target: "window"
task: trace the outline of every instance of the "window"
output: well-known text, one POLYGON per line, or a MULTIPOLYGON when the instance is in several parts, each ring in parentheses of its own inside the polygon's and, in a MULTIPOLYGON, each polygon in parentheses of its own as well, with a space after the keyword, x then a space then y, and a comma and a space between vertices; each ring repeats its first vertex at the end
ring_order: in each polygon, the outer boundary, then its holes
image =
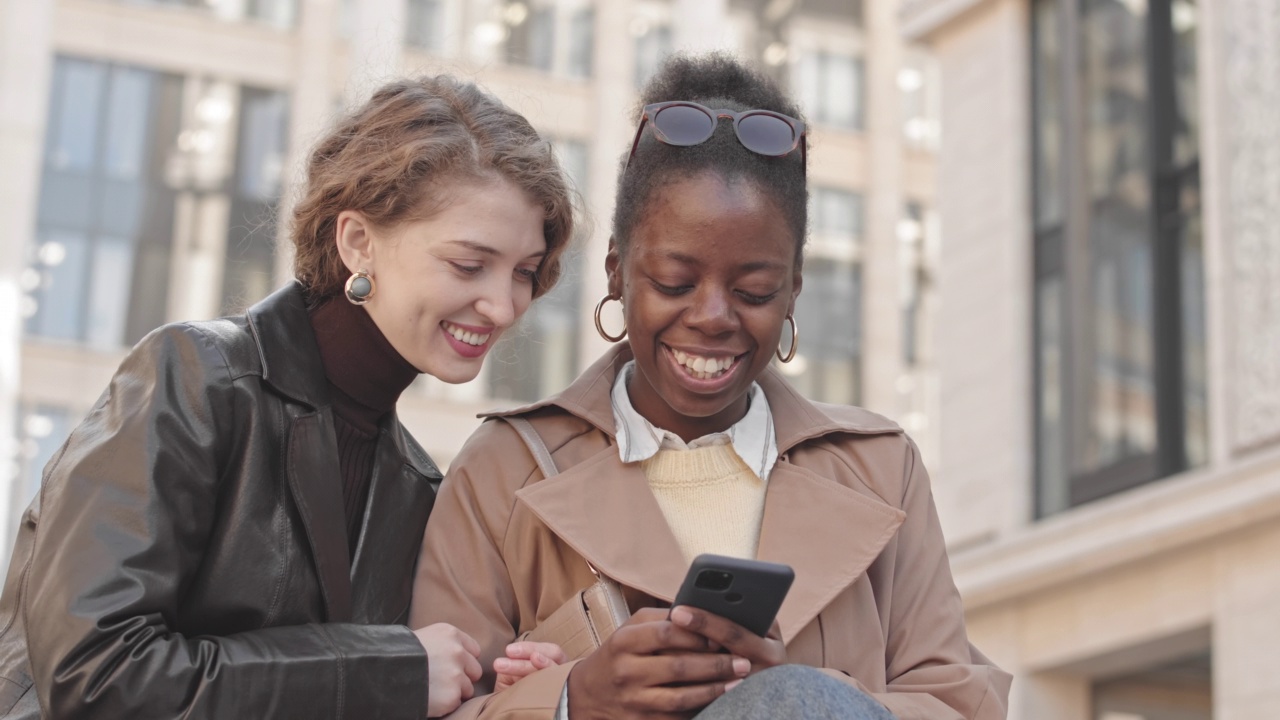
POLYGON ((24 406, 20 412, 21 425, 19 430, 21 439, 20 451, 23 471, 23 479, 19 507, 26 507, 39 491, 45 467, 68 437, 72 428, 71 414, 66 408, 47 405, 24 406))
POLYGON ((900 291, 900 305, 902 316, 902 350, 901 357, 905 368, 917 368, 924 359, 924 345, 929 334, 926 304, 932 293, 932 274, 930 256, 928 221, 923 207, 918 202, 907 202, 897 228, 897 238, 899 242, 900 291))
MULTIPOLYGON (((489 388, 491 396, 526 401, 536 400, 564 389, 578 374, 579 313, 581 305, 582 243, 579 238, 562 258, 562 277, 554 289, 536 301, 517 326, 507 333, 493 350, 489 368, 489 388)), ((586 187, 588 159, 587 144, 571 140, 556 143, 556 151, 571 182, 580 192, 586 187)))
POLYGON ((636 88, 642 88, 648 81, 671 52, 673 48, 673 38, 672 29, 669 24, 652 24, 645 19, 639 18, 635 21, 632 31, 635 38, 635 73, 634 80, 636 88))
POLYGON ((926 149, 936 149, 940 138, 940 83, 935 59, 923 48, 909 48, 896 79, 901 96, 902 110, 902 132, 904 140, 911 146, 926 149))
POLYGON ((203 11, 210 12, 218 18, 235 21, 251 20, 275 27, 288 29, 294 26, 297 12, 297 0, 118 0, 127 4, 192 8, 203 11))
MULTIPOLYGON (((508 63, 527 66, 545 71, 552 70, 554 55, 555 29, 555 9, 551 7, 538 7, 521 12, 508 11, 507 17, 520 20, 512 25, 506 47, 506 59, 508 63)), ((521 3, 514 3, 507 8, 526 7, 521 3)))
POLYGON ((223 280, 221 311, 225 314, 237 312, 266 296, 275 285, 276 206, 280 197, 286 146, 288 99, 283 92, 244 87, 240 89, 240 116, 235 172, 233 178, 223 280))
POLYGON ((592 7, 583 7, 574 11, 570 18, 568 34, 569 38, 568 49, 567 73, 570 77, 587 78, 592 77, 594 45, 594 29, 595 15, 592 7))
POLYGON ((813 187, 810 196, 810 216, 813 233, 806 253, 803 288, 795 312, 800 334, 799 350, 791 362, 780 367, 802 394, 825 402, 856 404, 861 396, 861 271, 859 255, 863 225, 861 196, 842 189, 813 187))
POLYGON ((62 57, 55 62, 50 105, 50 123, 41 182, 33 268, 42 278, 34 293, 26 331, 34 336, 83 342, 100 348, 132 344, 165 319, 174 217, 174 193, 164 178, 168 152, 178 137, 182 84, 178 77, 136 68, 62 57))
POLYGON ((405 24, 405 43, 409 46, 425 50, 438 52, 443 49, 444 33, 444 13, 443 0, 408 0, 405 24))
POLYGON ((826 51, 810 51, 802 53, 795 67, 794 85, 798 90, 803 108, 811 121, 851 129, 863 129, 864 123, 865 70, 863 61, 855 56, 826 51))
POLYGON ((1207 459, 1203 295, 1195 41, 1198 9, 1192 0, 1034 0, 1032 28, 1034 225, 1036 294, 1034 359, 1036 375, 1037 515, 1046 515, 1201 464, 1207 459))
POLYGON ((505 62, 577 78, 590 78, 593 71, 595 13, 592 5, 576 0, 511 0, 502 6, 501 25, 488 21, 477 27, 478 38, 504 39, 505 62))
POLYGON ((1094 720, 1209 720, 1213 719, 1212 658, 1208 652, 1196 656, 1148 668, 1135 672, 1095 682, 1092 687, 1094 720))

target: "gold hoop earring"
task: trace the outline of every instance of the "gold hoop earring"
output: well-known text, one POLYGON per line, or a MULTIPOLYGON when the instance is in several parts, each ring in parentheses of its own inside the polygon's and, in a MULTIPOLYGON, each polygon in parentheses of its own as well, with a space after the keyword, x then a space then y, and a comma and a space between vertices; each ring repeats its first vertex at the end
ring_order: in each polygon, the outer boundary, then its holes
POLYGON ((345 283, 344 289, 347 300, 355 305, 364 305, 373 297, 375 290, 373 278, 365 269, 360 269, 351 275, 345 283))
POLYGON ((781 363, 788 363, 795 357, 798 347, 798 328, 794 318, 790 313, 784 319, 790 322, 792 332, 791 333, 792 337, 789 351, 785 357, 781 353, 781 344, 774 352, 781 363))
POLYGON ((616 336, 609 335, 604 329, 601 318, 602 307, 610 300, 621 300, 611 295, 607 295, 600 300, 595 309, 594 315, 595 325, 598 332, 605 340, 614 343, 621 341, 627 336, 627 332, 624 319, 624 327, 621 333, 616 336))

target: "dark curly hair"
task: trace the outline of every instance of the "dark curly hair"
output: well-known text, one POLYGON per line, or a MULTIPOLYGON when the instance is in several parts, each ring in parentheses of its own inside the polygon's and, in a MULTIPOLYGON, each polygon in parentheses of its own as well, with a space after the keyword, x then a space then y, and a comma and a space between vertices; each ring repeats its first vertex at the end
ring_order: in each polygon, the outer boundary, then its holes
POLYGON ((536 273, 533 297, 539 297, 552 289, 561 275, 561 259, 573 234, 575 199, 552 149, 524 117, 472 83, 441 75, 394 81, 378 89, 367 103, 345 117, 315 145, 307 165, 306 182, 293 212, 290 235, 295 249, 294 272, 312 301, 339 293, 349 272, 338 254, 335 239, 337 217, 343 210, 359 210, 378 226, 387 227, 433 214, 449 188, 467 181, 485 182, 499 177, 509 180, 544 210, 543 232, 547 251, 536 273))
MULTIPOLYGON (((797 268, 801 264, 807 227, 807 202, 806 171, 800 150, 778 157, 763 156, 746 149, 737 139, 724 118, 709 141, 687 148, 665 145, 646 131, 629 165, 625 153, 620 164, 612 229, 614 242, 620 254, 625 254, 631 235, 657 191, 675 178, 691 176, 706 171, 714 171, 729 181, 749 179, 770 195, 779 207, 795 237, 797 268)), ((727 53, 713 53, 695 56, 678 54, 667 59, 644 88, 634 115, 637 119, 645 105, 672 100, 693 101, 714 109, 765 109, 802 119, 798 105, 787 97, 773 80, 727 53)))

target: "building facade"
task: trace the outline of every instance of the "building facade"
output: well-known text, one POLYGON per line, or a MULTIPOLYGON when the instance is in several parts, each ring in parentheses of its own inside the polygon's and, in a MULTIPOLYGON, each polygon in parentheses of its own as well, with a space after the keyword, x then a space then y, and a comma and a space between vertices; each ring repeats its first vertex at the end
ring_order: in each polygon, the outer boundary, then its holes
POLYGON ((6 483, 0 493, 5 543, 15 534, 13 520, 36 491, 46 461, 97 398, 129 347, 159 323, 237 312, 290 278, 290 260, 284 228, 305 154, 330 121, 390 77, 446 71, 477 80, 524 114, 554 142, 590 213, 563 280, 497 348, 477 381, 453 387, 424 376, 401 397, 400 416, 436 459, 445 465, 476 425, 476 412, 544 396, 564 386, 605 347, 593 328, 591 310, 605 291, 604 264, 617 163, 633 137, 637 89, 671 50, 726 48, 760 62, 791 89, 806 109, 811 130, 812 237, 799 313, 800 351, 787 370, 804 391, 822 400, 865 404, 902 420, 932 453, 929 405, 937 399, 929 328, 937 239, 933 192, 939 99, 936 67, 922 47, 904 41, 891 0, 47 0, 0 0, 0 219, 0 376, 0 440, 9 442, 6 483))
POLYGON ((1280 562, 1280 240, 1280 4, 1263 0, 902 0, 899 18, 908 41, 928 43, 941 67, 943 144, 938 161, 938 212, 942 219, 936 348, 940 393, 935 491, 974 640, 1016 675, 1012 717, 1028 720, 1259 720, 1280 716, 1280 562))

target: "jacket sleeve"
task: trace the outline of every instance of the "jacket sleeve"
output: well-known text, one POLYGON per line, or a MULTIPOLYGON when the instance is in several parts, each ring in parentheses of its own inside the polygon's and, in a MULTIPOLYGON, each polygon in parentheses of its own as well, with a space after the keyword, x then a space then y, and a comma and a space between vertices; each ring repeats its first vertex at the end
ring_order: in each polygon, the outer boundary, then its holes
POLYGON ((172 628, 181 599, 199 567, 220 506, 219 475, 235 439, 235 387, 222 353, 202 331, 190 326, 168 326, 146 337, 124 362, 101 399, 49 467, 41 494, 41 511, 23 607, 32 672, 46 718, 127 717, 240 718, 265 717, 348 718, 383 717, 421 718, 426 716, 427 674, 425 653, 408 627, 335 624, 272 627, 228 636, 184 636, 172 628))
POLYGON ((899 529, 891 564, 890 589, 881 596, 891 598, 886 648, 887 692, 870 692, 857 680, 828 667, 824 671, 857 687, 887 707, 900 720, 1005 720, 1012 677, 985 658, 967 639, 962 602, 953 580, 928 477, 915 444, 908 439, 904 471, 902 508, 908 517, 899 529))
POLYGON ((515 502, 514 492, 537 470, 521 440, 506 422, 487 421, 476 431, 452 463, 442 485, 426 529, 412 595, 410 626, 416 628, 440 622, 453 624, 476 639, 481 648, 480 660, 485 674, 476 687, 476 696, 448 717, 452 720, 468 718, 552 719, 572 663, 536 672, 500 693, 492 694, 495 678, 492 667, 494 659, 505 655, 505 646, 516 639, 519 622, 517 599, 504 550, 507 529, 515 502))

